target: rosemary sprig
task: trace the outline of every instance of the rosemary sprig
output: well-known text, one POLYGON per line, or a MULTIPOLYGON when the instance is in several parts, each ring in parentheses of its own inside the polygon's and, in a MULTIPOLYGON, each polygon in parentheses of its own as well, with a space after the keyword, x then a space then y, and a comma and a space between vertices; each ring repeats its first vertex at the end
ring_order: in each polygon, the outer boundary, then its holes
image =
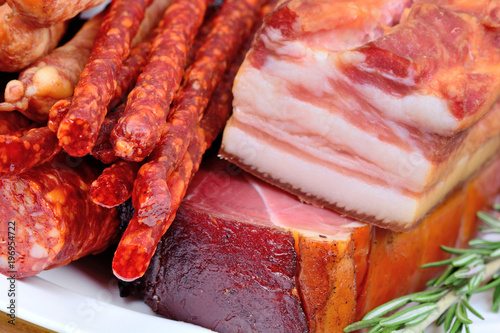
MULTIPOLYGON (((362 329, 371 328, 368 332, 419 333, 434 322, 439 326, 443 325, 445 332, 452 333, 465 331, 469 333, 469 327, 473 322, 471 315, 483 319, 481 315, 470 305, 469 300, 472 294, 483 292, 494 288, 492 311, 498 312, 500 305, 500 242, 495 242, 482 239, 474 239, 469 242, 469 249, 459 249, 440 246, 443 250, 453 255, 450 259, 423 265, 425 267, 447 266, 444 271, 439 277, 428 282, 428 290, 397 298, 371 311, 360 321, 345 328, 343 332, 352 332, 362 329)), ((477 215, 484 224, 480 229, 483 233, 491 233, 500 234, 500 220, 489 214, 479 211, 477 215)), ((500 205, 494 205, 495 209, 500 211, 500 205)))

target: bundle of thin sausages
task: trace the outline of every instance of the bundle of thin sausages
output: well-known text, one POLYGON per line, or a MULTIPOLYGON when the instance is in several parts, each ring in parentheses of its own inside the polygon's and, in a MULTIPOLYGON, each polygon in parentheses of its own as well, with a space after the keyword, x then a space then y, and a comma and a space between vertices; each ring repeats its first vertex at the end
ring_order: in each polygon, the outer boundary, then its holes
MULTIPOLYGON (((111 209, 132 197, 135 213, 118 245, 113 262, 113 270, 116 276, 124 280, 133 280, 143 275, 160 239, 170 225, 206 150, 221 132, 231 112, 231 88, 234 77, 249 45, 250 36, 264 4, 275 2, 262 0, 221 0, 113 0, 103 13, 88 21, 71 40, 24 69, 19 78, 7 84, 4 103, 0 103, 0 111, 20 112, 36 123, 0 134, 0 149, 4 157, 0 162, 0 177, 12 177, 45 166, 59 156, 90 157, 108 165, 87 190, 95 205, 111 209)), ((55 23, 47 18, 52 9, 31 8, 29 15, 21 0, 17 6, 13 6, 12 17, 25 16, 35 30, 55 23)), ((70 2, 67 7, 68 12, 85 3, 96 5, 97 1, 70 2)), ((67 19, 73 14, 61 13, 67 19)))

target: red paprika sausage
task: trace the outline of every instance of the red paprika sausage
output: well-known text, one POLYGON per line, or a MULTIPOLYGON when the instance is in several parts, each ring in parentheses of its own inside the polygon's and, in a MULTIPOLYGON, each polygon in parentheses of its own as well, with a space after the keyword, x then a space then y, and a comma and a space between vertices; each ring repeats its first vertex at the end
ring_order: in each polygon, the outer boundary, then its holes
POLYGON ((89 195, 90 182, 96 175, 96 169, 80 159, 75 161, 67 159, 68 155, 62 154, 52 161, 18 175, 0 178, 0 217, 1 221, 0 238, 8 241, 0 243, 0 273, 7 275, 14 274, 19 278, 35 275, 44 270, 64 265, 86 255, 101 252, 116 240, 119 224, 118 215, 116 209, 107 209, 94 204, 89 195), (11 241, 15 246, 8 248, 11 241))

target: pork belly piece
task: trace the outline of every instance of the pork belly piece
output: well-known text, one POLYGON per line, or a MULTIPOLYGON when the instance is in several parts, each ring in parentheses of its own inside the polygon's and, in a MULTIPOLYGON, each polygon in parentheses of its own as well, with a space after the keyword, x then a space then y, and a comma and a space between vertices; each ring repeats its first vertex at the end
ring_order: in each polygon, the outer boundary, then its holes
POLYGON ((463 247, 475 233, 477 220, 475 214, 500 190, 499 159, 468 184, 457 190, 418 227, 407 233, 399 233, 355 222, 334 212, 302 203, 293 196, 251 176, 228 163, 211 159, 207 160, 195 176, 175 220, 160 243, 144 277, 131 283, 121 282, 123 296, 133 293, 140 294, 154 311, 169 318, 193 323, 220 332, 342 332, 343 328, 354 320, 360 319, 369 310, 395 297, 422 289, 426 281, 439 273, 441 268, 425 269, 418 268, 425 262, 447 259, 447 254, 439 249, 440 244, 463 247))
POLYGON ((458 186, 468 179, 483 165, 492 159, 500 147, 500 104, 494 104, 500 92, 500 29, 493 28, 498 6, 488 2, 486 8, 461 1, 440 0, 433 3, 418 3, 407 9, 407 1, 370 2, 382 15, 355 1, 347 7, 316 0, 303 1, 289 0, 282 3, 266 20, 236 78, 234 89, 234 112, 224 132, 221 155, 248 171, 298 196, 304 201, 397 231, 410 231, 458 186))

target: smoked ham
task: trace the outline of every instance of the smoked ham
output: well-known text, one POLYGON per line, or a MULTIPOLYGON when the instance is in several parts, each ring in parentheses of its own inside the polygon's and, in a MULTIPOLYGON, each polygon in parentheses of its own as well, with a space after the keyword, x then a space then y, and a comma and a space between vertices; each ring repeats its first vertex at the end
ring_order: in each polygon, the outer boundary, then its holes
POLYGON ((499 159, 482 171, 480 175, 456 191, 414 230, 406 233, 399 233, 357 222, 334 212, 302 203, 293 196, 257 179, 231 164, 221 160, 207 159, 195 176, 175 220, 160 243, 144 277, 131 283, 122 282, 122 295, 139 294, 154 311, 169 318, 189 322, 220 332, 341 332, 345 326, 359 319, 371 309, 393 298, 424 288, 426 281, 436 276, 441 268, 421 269, 423 263, 445 259, 448 255, 440 249, 439 244, 463 247, 474 234, 477 226, 476 211, 485 207, 500 190, 499 159))
POLYGON ((500 92, 499 2, 482 0, 477 2, 444 0, 426 1, 350 1, 286 0, 268 16, 236 78, 234 89, 234 112, 224 132, 221 155, 248 171, 296 195, 305 201, 321 207, 326 207, 358 219, 397 231, 412 230, 442 201, 496 155, 500 147, 500 104, 495 104, 500 92))

